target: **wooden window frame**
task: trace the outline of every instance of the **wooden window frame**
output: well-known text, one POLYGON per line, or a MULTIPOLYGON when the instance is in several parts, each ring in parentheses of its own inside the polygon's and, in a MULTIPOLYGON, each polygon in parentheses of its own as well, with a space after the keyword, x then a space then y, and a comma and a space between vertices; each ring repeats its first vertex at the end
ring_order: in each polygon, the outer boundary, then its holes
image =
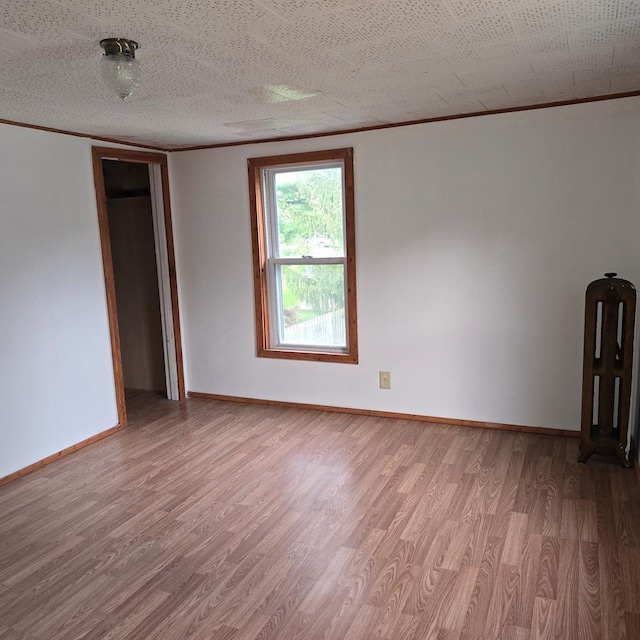
POLYGON ((254 158, 248 160, 249 187, 253 257, 257 352, 258 357, 354 364, 358 363, 357 317, 356 292, 356 266, 354 204, 353 148, 331 150, 254 158), (269 299, 266 265, 268 257, 267 234, 264 206, 265 199, 262 176, 265 169, 275 169, 295 166, 300 168, 329 162, 341 162, 344 168, 343 190, 344 202, 345 256, 346 350, 338 352, 334 350, 305 350, 272 346, 271 341, 269 299))

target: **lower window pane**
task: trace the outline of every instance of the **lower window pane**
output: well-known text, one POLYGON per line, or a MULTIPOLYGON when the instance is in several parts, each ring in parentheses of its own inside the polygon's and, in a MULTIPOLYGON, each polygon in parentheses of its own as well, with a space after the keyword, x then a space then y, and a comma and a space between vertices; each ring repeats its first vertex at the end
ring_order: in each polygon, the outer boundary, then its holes
POLYGON ((335 264, 315 265, 279 265, 280 283, 280 341, 281 345, 297 345, 319 347, 346 347, 344 268, 343 264, 335 264))

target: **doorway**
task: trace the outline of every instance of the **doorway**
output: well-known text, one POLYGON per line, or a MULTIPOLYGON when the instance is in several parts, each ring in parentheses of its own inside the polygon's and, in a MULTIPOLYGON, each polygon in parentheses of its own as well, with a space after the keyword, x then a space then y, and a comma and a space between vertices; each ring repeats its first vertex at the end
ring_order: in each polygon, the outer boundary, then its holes
POLYGON ((110 329, 119 424, 125 427, 127 420, 127 397, 140 391, 159 393, 171 400, 180 400, 185 397, 176 281, 166 156, 152 153, 93 147, 93 161, 110 329))

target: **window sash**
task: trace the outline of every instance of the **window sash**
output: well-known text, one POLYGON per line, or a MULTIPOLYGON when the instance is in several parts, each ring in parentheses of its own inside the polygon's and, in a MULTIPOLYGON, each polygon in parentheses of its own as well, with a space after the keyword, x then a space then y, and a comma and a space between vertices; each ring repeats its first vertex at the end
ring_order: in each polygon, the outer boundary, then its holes
POLYGON ((318 352, 347 353, 349 349, 348 338, 348 321, 349 315, 347 289, 347 269, 346 258, 308 258, 304 259, 284 258, 273 258, 266 261, 266 275, 268 295, 269 316, 272 320, 269 327, 270 341, 272 347, 285 350, 318 352), (284 309, 282 289, 282 280, 281 271, 278 267, 282 265, 336 265, 343 265, 342 293, 346 346, 340 346, 324 344, 320 345, 314 345, 303 343, 284 342, 284 309))
POLYGON ((292 165, 288 167, 262 168, 261 176, 264 198, 263 207, 265 223, 267 231, 267 255, 269 259, 279 258, 280 249, 278 219, 277 196, 275 183, 277 174, 339 168, 341 173, 342 219, 342 257, 345 258, 347 253, 346 246, 346 199, 345 194, 346 190, 344 161, 329 162, 305 165, 292 165))
POLYGON ((344 353, 348 352, 348 344, 344 346, 322 345, 313 345, 302 343, 284 342, 284 309, 282 285, 281 265, 325 265, 338 264, 343 266, 342 300, 345 311, 345 337, 348 332, 347 320, 348 316, 347 301, 346 258, 345 174, 343 161, 301 165, 293 165, 288 167, 266 168, 262 169, 262 180, 264 199, 263 208, 267 234, 266 278, 268 294, 269 316, 272 320, 269 327, 270 343, 275 348, 294 351, 301 350, 310 351, 344 353), (301 256, 297 258, 285 258, 279 257, 280 250, 276 178, 281 173, 298 173, 339 167, 341 178, 342 216, 342 256, 326 257, 301 256))

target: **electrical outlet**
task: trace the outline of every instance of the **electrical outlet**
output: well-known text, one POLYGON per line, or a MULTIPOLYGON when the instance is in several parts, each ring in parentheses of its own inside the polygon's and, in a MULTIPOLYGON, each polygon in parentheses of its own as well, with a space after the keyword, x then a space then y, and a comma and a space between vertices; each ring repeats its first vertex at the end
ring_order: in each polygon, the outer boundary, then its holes
POLYGON ((379 385, 381 389, 391 389, 391 373, 388 371, 379 371, 379 385))

